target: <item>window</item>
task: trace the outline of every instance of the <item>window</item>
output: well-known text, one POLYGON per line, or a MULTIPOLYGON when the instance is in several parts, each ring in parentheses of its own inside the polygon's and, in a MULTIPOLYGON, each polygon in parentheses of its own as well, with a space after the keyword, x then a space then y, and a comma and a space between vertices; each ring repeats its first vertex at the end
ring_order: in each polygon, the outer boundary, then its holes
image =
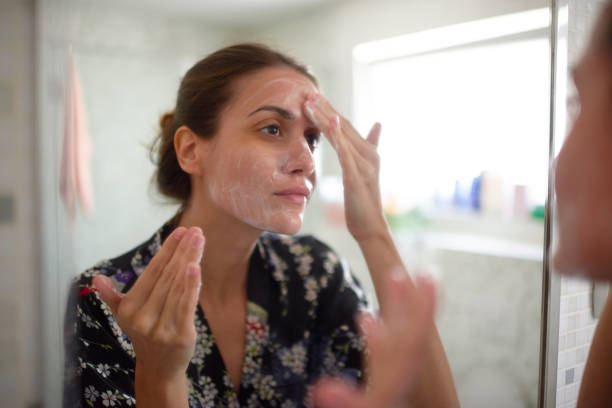
POLYGON ((447 27, 380 41, 358 45, 354 50, 354 117, 357 128, 365 135, 374 121, 382 122, 383 127, 379 150, 381 161, 381 186, 386 213, 396 214, 418 209, 430 214, 468 212, 512 218, 527 218, 534 209, 544 204, 547 195, 549 122, 549 43, 548 38, 549 10, 542 9, 447 27))

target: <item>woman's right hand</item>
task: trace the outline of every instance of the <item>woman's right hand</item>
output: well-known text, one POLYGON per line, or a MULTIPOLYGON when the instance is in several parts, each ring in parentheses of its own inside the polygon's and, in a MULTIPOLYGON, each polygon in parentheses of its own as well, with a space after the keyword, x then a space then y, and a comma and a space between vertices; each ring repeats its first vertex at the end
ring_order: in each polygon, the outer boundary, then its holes
POLYGON ((101 299, 108 304, 117 323, 132 342, 137 358, 136 377, 149 373, 155 376, 156 382, 168 384, 179 381, 185 381, 185 373, 195 348, 196 333, 194 323, 194 316, 198 300, 201 282, 200 265, 205 240, 201 229, 194 227, 188 229, 179 226, 169 236, 130 290, 125 294, 118 293, 112 281, 104 275, 95 275, 92 284, 98 289, 101 299))

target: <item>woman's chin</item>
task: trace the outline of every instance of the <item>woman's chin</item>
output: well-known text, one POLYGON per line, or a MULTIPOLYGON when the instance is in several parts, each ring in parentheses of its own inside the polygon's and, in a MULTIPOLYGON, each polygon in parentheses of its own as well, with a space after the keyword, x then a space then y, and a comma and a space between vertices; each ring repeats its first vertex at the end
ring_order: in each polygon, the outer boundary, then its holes
POLYGON ((292 218, 279 217, 281 218, 277 220, 265 230, 272 232, 284 235, 293 235, 297 234, 300 230, 302 226, 302 217, 290 217, 292 218))
POLYGON ((598 281, 612 281, 612 258, 609 252, 603 253, 599 253, 591 248, 591 251, 581 251, 579 247, 559 246, 552 256, 552 265, 555 271, 564 276, 571 277, 581 278, 598 281))

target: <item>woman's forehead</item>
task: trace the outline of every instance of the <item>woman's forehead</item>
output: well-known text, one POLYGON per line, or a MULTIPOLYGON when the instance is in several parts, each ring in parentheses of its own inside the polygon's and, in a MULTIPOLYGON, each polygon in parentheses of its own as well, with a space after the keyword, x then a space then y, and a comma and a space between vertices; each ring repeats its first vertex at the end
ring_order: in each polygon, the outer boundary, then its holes
POLYGON ((284 108, 299 108, 299 106, 291 106, 297 104, 301 105, 306 96, 311 93, 318 93, 318 89, 307 77, 291 68, 268 68, 263 70, 242 78, 237 82, 235 98, 235 109, 240 111, 252 109, 257 109, 260 105, 272 103, 277 104, 284 108))

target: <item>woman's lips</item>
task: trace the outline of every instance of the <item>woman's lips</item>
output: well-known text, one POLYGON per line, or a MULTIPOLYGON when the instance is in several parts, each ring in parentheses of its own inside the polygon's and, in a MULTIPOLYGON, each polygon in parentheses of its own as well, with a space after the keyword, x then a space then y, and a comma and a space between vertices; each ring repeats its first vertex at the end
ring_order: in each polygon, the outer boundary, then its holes
POLYGON ((305 204, 310 196, 310 191, 307 187, 297 187, 291 188, 277 192, 274 194, 293 203, 298 204, 305 204))

